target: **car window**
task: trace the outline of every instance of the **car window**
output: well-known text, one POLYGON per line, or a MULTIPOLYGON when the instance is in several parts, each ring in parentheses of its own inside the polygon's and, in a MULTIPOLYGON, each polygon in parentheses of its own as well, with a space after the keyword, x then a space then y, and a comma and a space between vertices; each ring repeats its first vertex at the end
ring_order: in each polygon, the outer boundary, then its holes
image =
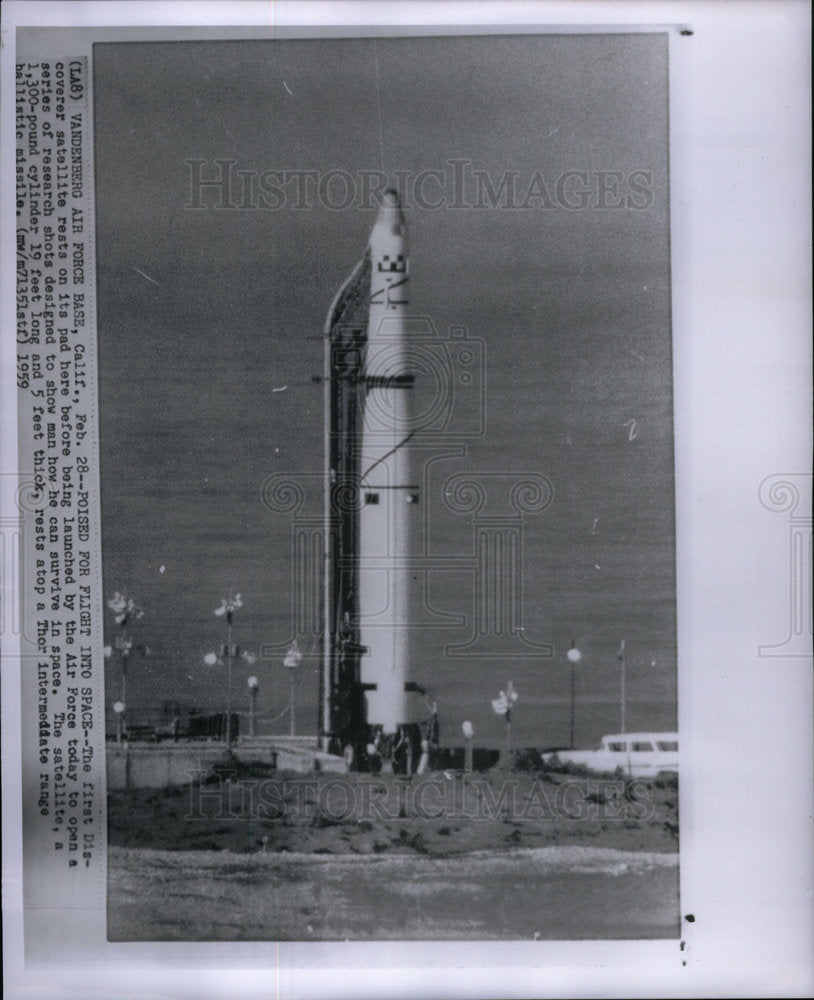
POLYGON ((635 741, 632 745, 632 750, 635 752, 645 752, 653 750, 653 746, 651 742, 647 741, 635 741))
POLYGON ((663 741, 658 741, 657 745, 659 750, 664 751, 678 752, 678 740, 665 740, 663 741))
POLYGON ((609 742, 608 747, 609 750, 615 752, 625 752, 627 744, 623 741, 615 741, 613 742, 609 742))

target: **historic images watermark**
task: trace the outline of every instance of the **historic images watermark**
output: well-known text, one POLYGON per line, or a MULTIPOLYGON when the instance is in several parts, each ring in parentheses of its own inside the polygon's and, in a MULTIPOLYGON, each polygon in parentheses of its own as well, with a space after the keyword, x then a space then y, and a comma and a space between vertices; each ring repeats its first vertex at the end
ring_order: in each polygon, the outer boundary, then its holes
POLYGON ((189 808, 185 817, 187 821, 252 819, 285 821, 290 823, 323 825, 376 820, 425 819, 569 821, 624 820, 648 821, 655 813, 652 782, 643 779, 601 778, 567 778, 554 785, 538 779, 505 778, 498 782, 482 778, 446 773, 412 782, 363 778, 353 781, 338 775, 320 781, 316 778, 271 778, 252 781, 235 780, 237 772, 224 771, 204 783, 196 775, 189 786, 189 808))
POLYGON ((770 512, 786 514, 788 525, 788 538, 787 633, 785 639, 777 643, 760 645, 758 649, 760 657, 810 657, 814 632, 812 625, 812 532, 811 491, 812 477, 810 473, 784 473, 768 476, 761 482, 758 495, 761 505, 770 512))
POLYGON ((551 211, 620 210, 646 211, 654 203, 653 174, 650 169, 571 169, 549 177, 540 169, 526 172, 507 170, 497 173, 474 167, 469 159, 448 159, 442 167, 420 170, 395 170, 388 174, 380 170, 259 169, 225 158, 184 160, 188 196, 184 207, 193 210, 282 210, 309 211, 318 206, 334 211, 353 209, 372 210, 379 207, 384 190, 395 187, 402 209, 416 207, 426 211, 471 209, 544 210, 551 211))
MULTIPOLYGON (((409 343, 405 359, 421 388, 420 402, 403 430, 416 457, 416 498, 423 498, 422 532, 409 563, 422 595, 421 615, 411 629, 456 629, 459 641, 446 644, 445 654, 452 659, 549 659, 554 649, 525 635, 523 563, 526 521, 545 512, 554 500, 554 486, 540 470, 452 472, 444 463, 458 466, 468 458, 469 443, 485 435, 487 419, 486 399, 487 363, 486 342, 461 325, 439 333, 429 316, 408 316, 409 343), (473 582, 469 607, 457 614, 440 613, 430 599, 432 575, 441 572, 464 572, 473 582), (436 551, 432 544, 434 522, 440 513, 468 518, 471 534, 470 551, 453 554, 436 551)), ((276 658, 295 640, 307 646, 319 637, 321 626, 320 572, 324 553, 324 512, 318 502, 325 487, 323 469, 307 473, 275 473, 264 481, 260 497, 265 510, 291 519, 292 635, 261 650, 263 658, 276 658)), ((327 501, 333 519, 356 513, 365 504, 364 475, 333 477, 327 501)), ((377 431, 377 416, 388 427, 387 396, 373 387, 367 394, 363 421, 377 431)), ((389 371, 389 353, 397 347, 381 336, 367 360, 368 371, 389 371)), ((332 345, 330 371, 344 371, 343 359, 332 345)), ((376 567, 382 574, 382 592, 390 592, 384 576, 393 570, 376 567)), ((395 508, 387 507, 388 516, 395 516, 395 508)))
MULTIPOLYGON (((554 491, 549 479, 535 471, 519 473, 467 473, 450 476, 440 487, 441 503, 452 513, 468 517, 472 538, 469 552, 452 555, 433 550, 426 532, 419 548, 409 559, 410 568, 424 598, 421 616, 410 629, 454 629, 462 640, 444 645, 448 658, 483 659, 551 659, 554 647, 526 637, 524 621, 524 566, 525 527, 529 517, 542 514, 552 501, 554 491), (463 572, 473 580, 467 609, 456 615, 440 612, 429 598, 433 573, 463 572)), ((321 635, 321 595, 318 568, 322 565, 324 540, 322 515, 312 509, 322 487, 322 472, 272 475, 263 485, 263 503, 276 516, 287 516, 291 522, 291 634, 274 644, 263 645, 261 657, 276 659, 295 640, 307 647, 321 635)), ((333 485, 329 503, 338 514, 364 502, 358 483, 340 482, 333 485)), ((429 487, 431 465, 424 468, 422 496, 433 497, 429 487)), ((383 594, 388 592, 386 581, 382 583, 383 594)))

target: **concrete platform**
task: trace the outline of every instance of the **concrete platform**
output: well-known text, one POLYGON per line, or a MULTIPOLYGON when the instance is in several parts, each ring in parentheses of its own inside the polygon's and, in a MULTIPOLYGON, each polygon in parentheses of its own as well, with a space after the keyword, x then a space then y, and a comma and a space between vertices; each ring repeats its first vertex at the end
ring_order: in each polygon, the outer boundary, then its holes
POLYGON ((234 756, 243 763, 250 763, 254 762, 267 764, 279 770, 287 770, 305 773, 316 771, 325 771, 335 773, 347 773, 347 765, 344 759, 324 752, 318 749, 317 738, 313 736, 296 737, 278 736, 242 737, 233 748, 234 756))
POLYGON ((348 773, 345 759, 318 750, 316 737, 242 737, 229 751, 222 743, 193 742, 108 744, 106 750, 108 790, 119 790, 127 788, 159 788, 186 784, 209 777, 217 766, 228 766, 232 758, 244 764, 262 764, 275 769, 307 773, 317 771, 348 773))

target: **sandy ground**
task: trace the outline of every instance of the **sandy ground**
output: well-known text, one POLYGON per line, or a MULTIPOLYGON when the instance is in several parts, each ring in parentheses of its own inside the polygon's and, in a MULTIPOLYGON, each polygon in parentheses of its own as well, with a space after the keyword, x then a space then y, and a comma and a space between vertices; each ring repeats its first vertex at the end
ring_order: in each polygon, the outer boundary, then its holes
POLYGON ((408 782, 392 776, 282 774, 249 768, 223 771, 206 783, 179 788, 112 793, 109 802, 109 936, 114 940, 504 939, 677 937, 678 931, 677 779, 630 783, 619 778, 563 773, 492 772, 471 776, 439 772, 408 782))
POLYGON ((114 940, 381 940, 668 938, 678 936, 678 855, 570 846, 517 850, 510 852, 487 851, 451 858, 398 855, 316 856, 312 854, 233 854, 229 852, 176 852, 113 848, 109 860, 109 939, 114 940))

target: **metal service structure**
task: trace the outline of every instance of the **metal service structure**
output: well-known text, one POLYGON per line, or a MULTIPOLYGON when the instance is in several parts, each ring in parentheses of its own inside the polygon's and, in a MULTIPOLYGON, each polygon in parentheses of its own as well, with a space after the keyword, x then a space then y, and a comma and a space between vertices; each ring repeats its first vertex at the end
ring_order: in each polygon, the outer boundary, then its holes
POLYGON ((352 756, 353 766, 363 769, 392 766, 396 770, 410 770, 419 742, 418 725, 409 718, 409 692, 425 693, 409 676, 409 640, 411 616, 409 565, 421 523, 421 495, 412 466, 410 442, 414 434, 413 413, 414 374, 410 371, 406 316, 409 266, 404 218, 395 191, 385 191, 367 250, 333 300, 325 323, 324 390, 325 420, 324 479, 324 541, 323 620, 319 731, 322 748, 352 756))

